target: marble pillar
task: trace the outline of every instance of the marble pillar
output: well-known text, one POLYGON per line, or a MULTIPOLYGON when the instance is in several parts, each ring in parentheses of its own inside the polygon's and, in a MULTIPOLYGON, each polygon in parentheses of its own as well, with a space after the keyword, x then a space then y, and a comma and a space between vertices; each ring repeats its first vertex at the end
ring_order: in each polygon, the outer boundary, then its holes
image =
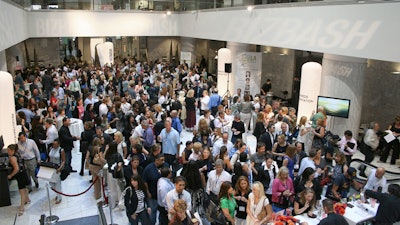
POLYGON ((1 51, 0 52, 0 71, 7 71, 7 65, 6 54, 5 50, 1 51))
MULTIPOLYGON (((190 52, 191 54, 190 59, 190 63, 187 59, 186 62, 189 66, 189 67, 195 64, 196 62, 195 48, 196 44, 196 39, 192 38, 182 37, 180 38, 181 44, 181 52, 190 52)), ((180 60, 182 61, 182 57, 180 60)))
POLYGON ((343 137, 344 130, 349 130, 353 132, 353 137, 357 139, 361 119, 363 98, 362 100, 364 82, 367 63, 366 59, 343 56, 324 54, 322 65, 322 74, 320 95, 328 97, 351 99, 349 117, 347 118, 343 118, 328 116, 327 126, 327 130, 329 130, 333 133, 343 137))

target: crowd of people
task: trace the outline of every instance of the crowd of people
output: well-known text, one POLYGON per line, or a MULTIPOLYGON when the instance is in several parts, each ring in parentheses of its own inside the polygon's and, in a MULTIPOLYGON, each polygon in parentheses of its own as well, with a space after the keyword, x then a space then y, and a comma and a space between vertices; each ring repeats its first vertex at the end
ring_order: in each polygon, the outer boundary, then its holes
MULTIPOLYGON (((101 199, 101 183, 97 176, 104 165, 108 163, 107 184, 111 194, 109 202, 113 208, 118 206, 120 197, 123 192, 126 214, 131 224, 169 224, 200 224, 207 223, 209 200, 219 204, 227 224, 264 224, 273 218, 271 214, 291 207, 293 215, 306 213, 312 218, 315 207, 323 207, 326 212, 332 213, 332 201, 326 200, 320 205, 323 187, 327 185, 326 197, 335 201, 347 197, 350 187, 358 190, 362 187, 355 179, 356 169, 350 166, 351 158, 358 148, 351 131, 347 130, 337 144, 326 145, 326 116, 322 107, 309 118, 302 114, 297 124, 296 109, 282 105, 278 99, 268 103, 265 94, 271 90, 271 80, 262 86, 261 93, 254 96, 243 94, 239 88, 234 96, 220 96, 212 76, 207 73, 204 63, 190 66, 186 64, 174 65, 157 61, 149 63, 137 61, 133 58, 116 58, 114 66, 97 67, 72 62, 63 66, 31 69, 17 72, 14 80, 17 122, 22 128, 17 145, 9 145, 10 165, 13 170, 8 179, 17 178, 21 196, 20 215, 23 215, 24 205, 30 202, 28 192, 33 190, 31 177, 38 189, 40 187, 34 172, 39 162, 46 161, 57 164, 57 171, 61 176, 52 186, 61 191, 61 181, 66 182, 69 173, 78 172, 78 168, 72 168, 71 160, 81 160, 79 173, 82 177, 88 169, 94 183, 94 198, 101 199), (70 118, 81 119, 85 125, 81 136, 72 136, 69 130, 70 118), (80 141, 81 159, 72 159, 73 141, 80 141), (252 134, 257 138, 257 146, 254 150, 244 141, 246 136, 252 134), (192 140, 182 143, 181 138, 183 129, 194 134, 192 140), (123 165, 126 159, 131 163, 127 166, 123 165), (26 91, 26 83, 31 83, 26 91), (182 144, 185 150, 180 152, 182 144)), ((386 193, 383 167, 369 174, 366 194, 378 199, 387 199, 376 192, 386 193)), ((371 162, 379 141, 377 123, 373 123, 360 144, 367 162, 371 162)), ((392 163, 399 154, 399 141, 395 139, 386 149, 380 160, 386 161, 388 150, 393 149, 392 163)), ((323 224, 346 224, 345 220, 329 215, 323 224)), ((396 137, 400 134, 399 116, 390 128, 396 137)), ((388 192, 395 193, 391 204, 398 204, 398 190, 392 187, 388 192)), ((384 224, 386 217, 377 217, 376 224, 384 224)), ((54 203, 61 204, 62 197, 58 194, 54 203)))

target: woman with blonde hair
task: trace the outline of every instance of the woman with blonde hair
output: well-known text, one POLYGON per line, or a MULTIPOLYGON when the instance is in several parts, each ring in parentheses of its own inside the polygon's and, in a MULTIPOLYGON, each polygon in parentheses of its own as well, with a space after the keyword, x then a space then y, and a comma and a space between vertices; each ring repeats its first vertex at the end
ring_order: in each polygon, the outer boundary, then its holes
POLYGON ((188 207, 186 202, 182 199, 177 199, 174 203, 173 212, 174 210, 174 216, 171 220, 169 224, 170 225, 199 225, 199 220, 193 216, 191 219, 187 214, 187 209, 188 207))
POLYGON ((185 99, 185 103, 187 116, 185 124, 186 125, 186 129, 190 130, 194 130, 193 129, 196 124, 196 112, 197 102, 195 98, 194 97, 194 90, 192 89, 190 89, 187 94, 185 99))
POLYGON ((272 200, 274 207, 274 212, 279 211, 288 207, 291 201, 294 194, 294 188, 292 180, 289 176, 289 171, 287 167, 283 166, 279 169, 277 176, 274 180, 272 184, 272 200))
POLYGON ((308 217, 315 218, 315 216, 313 213, 316 203, 316 198, 314 190, 310 188, 306 188, 301 192, 297 195, 294 201, 294 215, 298 215, 300 214, 307 213, 308 217))
POLYGON ((117 149, 118 153, 122 155, 124 158, 125 160, 127 157, 127 146, 124 140, 123 134, 119 131, 117 131, 114 135, 114 139, 117 144, 117 149))
POLYGON ((269 221, 271 220, 272 214, 272 208, 267 197, 265 196, 264 187, 261 182, 258 182, 258 181, 253 184, 252 191, 249 195, 247 206, 247 210, 246 208, 247 214, 246 223, 247 225, 260 224, 265 224, 269 221))
POLYGON ((304 146, 306 142, 307 135, 310 131, 310 129, 308 128, 306 128, 307 117, 306 116, 302 116, 299 121, 299 122, 298 126, 297 126, 299 130, 297 138, 297 142, 301 143, 302 145, 302 149, 304 152, 304 146))
POLYGON ((100 149, 102 145, 102 142, 104 142, 104 137, 98 138, 97 137, 93 139, 92 143, 92 147, 90 151, 87 151, 86 156, 86 161, 89 165, 89 171, 91 172, 92 176, 92 180, 95 181, 94 186, 94 196, 96 200, 100 198, 101 196, 101 184, 100 179, 102 178, 97 179, 99 171, 101 170, 107 161, 105 159, 103 153, 100 149))

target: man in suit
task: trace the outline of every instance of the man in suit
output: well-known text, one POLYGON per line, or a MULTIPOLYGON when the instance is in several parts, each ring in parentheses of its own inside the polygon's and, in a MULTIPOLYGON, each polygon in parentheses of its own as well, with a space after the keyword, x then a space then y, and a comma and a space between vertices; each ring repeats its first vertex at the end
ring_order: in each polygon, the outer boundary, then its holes
POLYGON ((272 146, 273 148, 275 138, 274 136, 275 126, 273 124, 269 124, 267 127, 267 132, 266 132, 260 136, 260 140, 258 141, 265 143, 265 147, 266 151, 272 151, 272 146))
POLYGON ((80 140, 80 137, 72 136, 69 129, 70 121, 69 117, 64 117, 62 121, 63 121, 63 127, 62 125, 59 131, 59 139, 61 143, 61 147, 64 149, 66 157, 66 163, 65 165, 67 169, 71 172, 77 172, 77 171, 72 169, 71 164, 72 158, 72 154, 71 152, 74 146, 73 147, 73 142, 77 140, 80 140))

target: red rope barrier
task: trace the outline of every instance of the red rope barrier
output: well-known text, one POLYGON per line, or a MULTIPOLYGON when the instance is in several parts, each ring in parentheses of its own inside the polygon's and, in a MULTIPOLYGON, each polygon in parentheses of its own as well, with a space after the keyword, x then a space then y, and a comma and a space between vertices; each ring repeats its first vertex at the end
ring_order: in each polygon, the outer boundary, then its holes
POLYGON ((97 176, 96 178, 88 188, 84 191, 80 193, 76 194, 66 194, 58 191, 52 187, 51 186, 51 190, 52 190, 58 194, 69 197, 74 197, 79 196, 86 193, 86 192, 90 190, 90 189, 95 183, 98 179, 99 177, 97 176))

